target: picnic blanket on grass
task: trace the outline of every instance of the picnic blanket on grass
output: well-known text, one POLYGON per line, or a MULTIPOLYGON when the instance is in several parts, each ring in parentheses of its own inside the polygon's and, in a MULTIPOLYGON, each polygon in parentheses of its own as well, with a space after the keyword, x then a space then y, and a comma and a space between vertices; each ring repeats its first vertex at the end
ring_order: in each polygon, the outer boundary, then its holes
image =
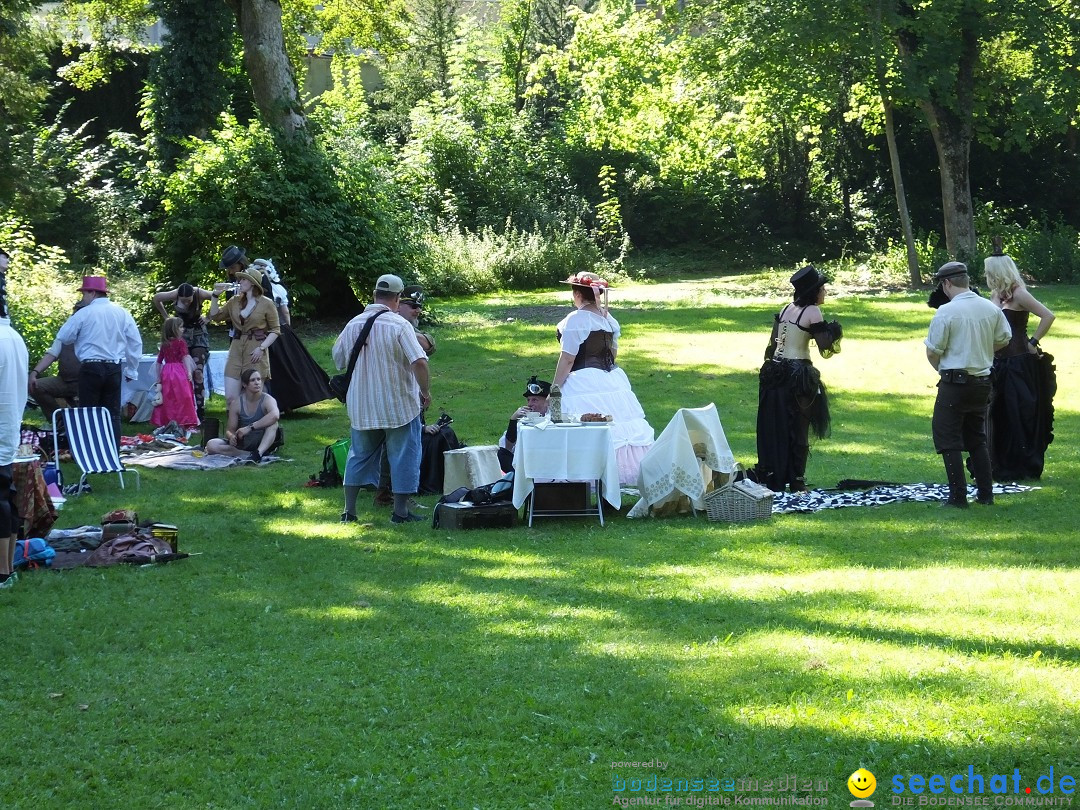
MULTIPOLYGON (((160 468, 194 470, 209 470, 257 464, 249 458, 214 454, 209 456, 199 448, 178 447, 173 449, 132 454, 123 456, 123 462, 128 465, 134 465, 152 468, 160 468)), ((290 460, 274 455, 263 456, 262 463, 266 464, 290 460)))
MULTIPOLYGON (((912 484, 892 484, 873 487, 862 491, 814 490, 804 493, 775 493, 772 514, 799 513, 810 513, 826 509, 860 506, 875 506, 905 502, 946 501, 949 495, 948 485, 916 483, 912 484)), ((993 491, 995 495, 1010 494, 1036 490, 1040 487, 1013 484, 994 484, 993 491)), ((974 499, 977 489, 969 484, 968 493, 970 499, 974 499)))

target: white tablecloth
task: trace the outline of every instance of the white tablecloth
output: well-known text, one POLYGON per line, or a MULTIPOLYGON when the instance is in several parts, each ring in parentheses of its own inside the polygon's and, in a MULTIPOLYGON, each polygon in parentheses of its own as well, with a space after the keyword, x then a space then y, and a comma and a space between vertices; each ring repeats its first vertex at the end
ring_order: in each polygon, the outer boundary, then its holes
POLYGON ((534 479, 566 481, 587 481, 600 480, 603 484, 603 497, 616 511, 621 505, 620 481, 613 438, 608 423, 585 423, 578 425, 550 425, 543 428, 519 424, 514 459, 515 474, 513 496, 513 505, 520 508, 534 488, 534 479))
MULTIPOLYGON (((121 395, 122 405, 136 401, 136 394, 148 390, 156 380, 154 370, 154 365, 156 361, 156 354, 144 354, 140 360, 137 380, 123 382, 121 395)), ((212 393, 224 394, 224 370, 228 354, 226 350, 210 352, 204 377, 205 389, 205 394, 208 399, 212 393)))
POLYGON ((444 451, 444 473, 443 494, 447 495, 462 486, 471 489, 496 482, 502 475, 498 459, 498 447, 494 445, 473 446, 452 450, 444 451))

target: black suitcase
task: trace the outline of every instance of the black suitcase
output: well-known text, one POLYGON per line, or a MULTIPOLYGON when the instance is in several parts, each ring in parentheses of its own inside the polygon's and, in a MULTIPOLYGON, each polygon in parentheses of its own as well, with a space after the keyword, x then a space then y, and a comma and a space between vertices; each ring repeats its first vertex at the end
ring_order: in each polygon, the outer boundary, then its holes
POLYGON ((510 501, 499 502, 475 505, 471 502, 441 503, 435 507, 432 525, 433 529, 463 529, 512 528, 518 524, 518 511, 510 501))

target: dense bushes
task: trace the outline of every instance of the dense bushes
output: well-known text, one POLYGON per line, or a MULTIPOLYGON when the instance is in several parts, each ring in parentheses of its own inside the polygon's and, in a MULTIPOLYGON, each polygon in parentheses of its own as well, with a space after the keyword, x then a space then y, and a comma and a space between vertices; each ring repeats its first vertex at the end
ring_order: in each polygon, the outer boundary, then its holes
POLYGON ((365 300, 378 275, 406 267, 411 236, 401 208, 392 204, 397 196, 386 176, 360 154, 353 161, 341 161, 341 153, 307 145, 281 143, 257 122, 245 128, 228 119, 223 128, 205 140, 192 141, 190 154, 166 180, 163 206, 166 221, 157 236, 157 281, 172 284, 179 281, 208 282, 221 276, 217 268, 220 251, 231 242, 247 247, 251 256, 273 256, 294 294, 299 312, 337 314, 355 311, 357 300, 348 290, 356 290, 365 300))
POLYGON ((512 113, 475 122, 450 105, 437 106, 423 101, 412 113, 410 138, 397 155, 395 174, 400 186, 432 224, 453 225, 472 231, 487 227, 499 230, 507 226, 520 229, 547 228, 574 222, 586 213, 588 207, 568 177, 561 161, 552 148, 550 133, 543 132, 526 116, 512 113))
POLYGON ((603 257, 599 248, 578 224, 567 231, 555 229, 538 229, 526 233, 510 226, 500 232, 486 226, 474 233, 451 229, 433 232, 424 237, 425 250, 416 267, 415 280, 430 292, 444 295, 483 292, 501 289, 525 289, 552 286, 576 272, 595 269, 603 264, 603 257))
POLYGON ((39 244, 26 224, 12 219, 0 219, 0 244, 11 256, 12 260, 7 276, 7 295, 9 312, 13 325, 23 338, 27 346, 31 364, 42 356, 51 345, 59 328, 70 315, 74 304, 81 296, 76 291, 78 279, 63 251, 55 247, 39 244))
POLYGON ((1023 274, 1039 282, 1080 281, 1080 234, 1077 229, 1060 221, 1046 222, 1029 218, 1025 225, 1023 212, 1008 211, 985 203, 976 213, 976 229, 982 236, 979 244, 985 255, 990 253, 990 240, 992 236, 1002 236, 1004 249, 1014 260, 1023 274))

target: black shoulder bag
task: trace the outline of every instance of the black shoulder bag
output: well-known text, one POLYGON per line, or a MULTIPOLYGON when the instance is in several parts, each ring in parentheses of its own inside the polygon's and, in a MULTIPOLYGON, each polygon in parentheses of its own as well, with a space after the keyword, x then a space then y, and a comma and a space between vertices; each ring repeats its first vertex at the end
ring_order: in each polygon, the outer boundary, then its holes
POLYGON ((346 402, 347 395, 353 373, 361 350, 365 344, 368 336, 375 320, 389 310, 383 310, 373 315, 365 324, 352 349, 346 373, 334 375, 329 379, 329 388, 340 402, 346 402))

